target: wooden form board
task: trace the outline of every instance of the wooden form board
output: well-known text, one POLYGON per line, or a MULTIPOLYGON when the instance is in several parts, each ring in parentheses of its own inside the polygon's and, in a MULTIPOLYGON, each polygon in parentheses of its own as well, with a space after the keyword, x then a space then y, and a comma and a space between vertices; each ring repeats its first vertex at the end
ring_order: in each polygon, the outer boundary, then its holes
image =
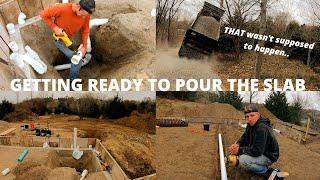
MULTIPOLYGON (((71 144, 73 143, 73 139, 71 138, 51 137, 50 138, 34 136, 19 137, 15 136, 7 136, 3 135, 5 136, 0 136, 0 145, 20 146, 31 147, 42 147, 44 142, 49 141, 49 143, 50 147, 69 148, 71 148, 71 144)), ((93 138, 78 138, 78 145, 82 148, 88 148, 89 144, 87 143, 90 143, 94 148, 96 140, 93 138)))
POLYGON ((43 9, 42 2, 41 0, 18 0, 19 5, 22 12, 26 14, 27 19, 31 18, 35 16, 38 16, 43 9))
POLYGON ((18 17, 21 11, 17 0, 11 0, 9 1, 4 3, 0 5, 0 15, 4 18, 5 24, 12 23, 17 24, 18 20, 18 17))
POLYGON ((0 35, 2 39, 7 43, 5 44, 9 44, 10 36, 9 38, 9 33, 7 31, 5 22, 2 16, 0 14, 0 35))
POLYGON ((10 61, 9 60, 10 51, 8 46, 7 45, 5 41, 3 41, 3 40, 0 36, 0 58, 4 60, 6 62, 10 61))
POLYGON ((4 136, 16 130, 16 128, 11 128, 1 133, 0 136, 4 136))
POLYGON ((133 179, 134 180, 156 180, 157 178, 156 177, 156 173, 142 177, 133 179))
MULTIPOLYGON (((4 20, 4 24, 12 23, 17 24, 18 22, 18 17, 20 12, 22 12, 26 14, 27 18, 28 19, 39 15, 42 10, 49 7, 53 6, 55 4, 61 2, 58 0, 0 0, 0 16, 2 15, 4 20)), ((1 19, 0 17, 0 21, 1 23, 1 19)))
POLYGON ((96 140, 96 147, 95 147, 100 153, 101 151, 101 157, 103 161, 108 163, 111 167, 113 167, 111 171, 110 175, 112 178, 113 179, 117 179, 128 180, 129 178, 127 176, 116 161, 103 145, 101 144, 100 140, 96 140))

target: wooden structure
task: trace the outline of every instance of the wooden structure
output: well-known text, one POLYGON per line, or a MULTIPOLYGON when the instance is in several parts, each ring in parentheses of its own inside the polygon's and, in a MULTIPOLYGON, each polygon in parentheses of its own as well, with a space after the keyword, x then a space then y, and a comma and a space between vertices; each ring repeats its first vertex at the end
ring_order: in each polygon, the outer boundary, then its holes
POLYGON ((11 128, 7 130, 1 133, 0 132, 0 136, 5 136, 12 132, 16 130, 16 128, 11 128))
POLYGON ((6 29, 6 24, 10 23, 17 24, 18 22, 18 17, 21 12, 25 13, 28 19, 39 15, 39 14, 42 10, 51 6, 60 1, 58 0, 0 0, 0 62, 6 62, 6 64, 9 60, 10 50, 8 46, 9 42, 9 35, 6 29))
MULTIPOLYGON (((73 143, 73 139, 71 138, 52 137, 48 138, 47 137, 29 136, 24 137, 12 136, 0 136, 0 146, 10 147, 14 146, 19 147, 42 148, 44 142, 49 142, 49 146, 53 149, 66 150, 72 150, 71 146, 73 143)), ((106 179, 117 180, 119 179, 124 180, 131 180, 125 173, 117 162, 106 148, 104 147, 99 139, 91 138, 77 138, 77 145, 84 150, 91 150, 88 148, 90 144, 96 151, 100 152, 102 161, 105 162, 112 167, 110 170, 104 171, 104 176, 105 174, 106 179)), ((134 179, 135 180, 156 180, 156 174, 152 174, 134 179)))

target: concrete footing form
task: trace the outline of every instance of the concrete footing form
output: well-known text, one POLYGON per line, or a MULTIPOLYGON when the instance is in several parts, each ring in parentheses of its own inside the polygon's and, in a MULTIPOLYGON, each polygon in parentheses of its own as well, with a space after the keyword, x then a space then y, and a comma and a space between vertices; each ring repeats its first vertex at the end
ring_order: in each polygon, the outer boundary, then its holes
MULTIPOLYGON (((99 139, 91 138, 77 138, 77 144, 83 152, 90 152, 94 153, 99 152, 100 156, 99 160, 97 156, 94 156, 93 162, 95 171, 103 171, 106 180, 128 180, 130 179, 125 173, 117 162, 103 145, 99 139), (108 170, 104 171, 99 161, 106 162, 110 167, 108 170)), ((63 150, 63 152, 72 152, 72 147, 73 142, 72 138, 66 138, 52 137, 48 138, 44 137, 33 137, 29 136, 25 137, 7 136, 0 136, 0 147, 2 148, 23 147, 27 147, 30 149, 42 149, 43 144, 48 141, 50 148, 48 149, 57 150, 60 154, 63 150)), ((156 180, 156 174, 152 174, 147 176, 134 179, 136 180, 156 180)))

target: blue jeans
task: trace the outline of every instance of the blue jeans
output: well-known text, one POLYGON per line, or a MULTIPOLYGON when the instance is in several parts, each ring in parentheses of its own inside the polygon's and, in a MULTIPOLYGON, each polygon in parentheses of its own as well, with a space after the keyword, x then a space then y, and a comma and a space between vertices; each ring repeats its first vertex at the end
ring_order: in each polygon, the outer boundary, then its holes
POLYGON ((79 63, 80 64, 74 65, 76 64, 71 63, 71 60, 72 56, 76 53, 75 52, 71 50, 67 47, 66 47, 64 43, 60 41, 56 41, 54 42, 56 47, 69 59, 69 64, 70 62, 71 64, 71 67, 69 75, 70 82, 71 82, 78 77, 82 63, 82 59, 79 63))
POLYGON ((245 154, 239 156, 239 163, 240 167, 244 168, 245 169, 253 172, 257 174, 261 174, 265 173, 268 169, 268 165, 269 167, 272 163, 270 159, 263 155, 257 157, 253 157, 245 154))

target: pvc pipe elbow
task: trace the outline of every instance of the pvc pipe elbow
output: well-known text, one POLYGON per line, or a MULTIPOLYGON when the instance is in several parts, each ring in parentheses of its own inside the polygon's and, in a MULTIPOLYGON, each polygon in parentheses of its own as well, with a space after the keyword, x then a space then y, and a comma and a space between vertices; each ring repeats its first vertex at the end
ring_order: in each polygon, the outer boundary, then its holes
POLYGON ((6 26, 7 29, 9 34, 11 35, 15 33, 15 28, 13 23, 8 23, 6 26))
POLYGON ((24 60, 33 67, 36 72, 40 74, 44 74, 47 70, 47 65, 42 61, 37 53, 28 46, 25 46, 25 50, 28 52, 24 55, 24 60))
POLYGON ((23 55, 23 60, 29 64, 36 72, 40 74, 44 74, 47 70, 47 66, 42 62, 40 62, 30 56, 30 54, 26 53, 28 54, 23 55))
POLYGON ((25 65, 21 56, 21 55, 15 52, 13 53, 9 56, 10 60, 12 60, 19 68, 23 69, 25 65))
POLYGON ((22 25, 25 24, 26 15, 25 14, 21 12, 18 17, 18 24, 22 25))

